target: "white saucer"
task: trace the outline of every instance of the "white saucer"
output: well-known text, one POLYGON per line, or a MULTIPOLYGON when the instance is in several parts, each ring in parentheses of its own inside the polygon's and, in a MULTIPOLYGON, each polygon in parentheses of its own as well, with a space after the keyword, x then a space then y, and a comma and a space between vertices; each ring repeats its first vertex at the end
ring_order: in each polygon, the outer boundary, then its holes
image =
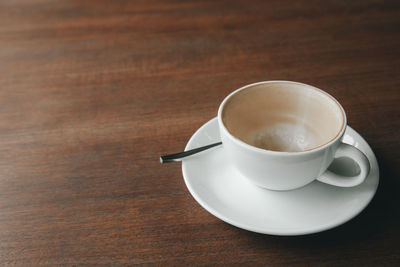
MULTIPOLYGON (((350 188, 343 188, 332 186, 315 181, 304 187, 290 191, 272 191, 260 188, 250 183, 245 177, 241 176, 227 160, 222 146, 198 154, 184 160, 182 165, 182 169, 185 182, 190 192, 199 204, 213 215, 226 222, 240 228, 264 234, 279 235, 303 235, 323 231, 345 223, 360 213, 368 204, 375 194, 379 181, 379 168, 374 154, 367 142, 355 131, 348 126, 343 139, 345 143, 354 145, 366 154, 371 164, 371 171, 364 183, 356 187, 350 188)), ((186 146, 186 150, 220 141, 217 118, 214 118, 202 126, 191 138, 186 146)), ((358 167, 352 161, 335 160, 332 168, 336 171, 348 173, 357 171, 358 167)))

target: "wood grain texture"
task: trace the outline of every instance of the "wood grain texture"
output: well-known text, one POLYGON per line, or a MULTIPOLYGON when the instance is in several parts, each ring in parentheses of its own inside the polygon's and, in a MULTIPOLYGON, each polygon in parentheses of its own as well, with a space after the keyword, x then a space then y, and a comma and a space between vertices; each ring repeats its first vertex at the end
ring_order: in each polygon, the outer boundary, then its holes
POLYGON ((94 1, 2 0, 0 4, 0 266, 71 266, 169 265, 304 266, 395 266, 400 264, 399 166, 400 162, 400 1, 94 1), (158 155, 181 151, 195 130, 216 115, 218 105, 229 92, 251 82, 274 79, 293 80, 312 84, 334 95, 344 106, 351 126, 364 136, 376 153, 381 169, 381 183, 375 199, 363 213, 345 225, 319 234, 297 237, 278 237, 251 233, 226 224, 202 209, 190 195, 183 182, 180 164, 160 165, 158 155))

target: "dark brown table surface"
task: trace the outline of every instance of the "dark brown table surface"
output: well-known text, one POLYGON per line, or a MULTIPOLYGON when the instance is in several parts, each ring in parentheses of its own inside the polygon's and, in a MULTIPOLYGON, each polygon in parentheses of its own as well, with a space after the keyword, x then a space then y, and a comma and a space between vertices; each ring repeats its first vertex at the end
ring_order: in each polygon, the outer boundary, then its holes
POLYGON ((103 1, 2 0, 0 4, 0 265, 27 266, 84 265, 107 266, 130 265, 168 265, 310 266, 399 266, 400 262, 400 180, 400 5, 398 1, 103 1), (282 237, 257 234, 234 227, 212 216, 193 199, 183 181, 180 163, 165 165, 159 164, 159 155, 183 150, 191 135, 204 123, 215 116, 220 102, 231 91, 251 82, 277 79, 292 80, 312 84, 332 94, 344 105, 350 124, 369 142, 379 161, 381 177, 378 193, 365 211, 346 224, 323 233, 294 237, 282 237))

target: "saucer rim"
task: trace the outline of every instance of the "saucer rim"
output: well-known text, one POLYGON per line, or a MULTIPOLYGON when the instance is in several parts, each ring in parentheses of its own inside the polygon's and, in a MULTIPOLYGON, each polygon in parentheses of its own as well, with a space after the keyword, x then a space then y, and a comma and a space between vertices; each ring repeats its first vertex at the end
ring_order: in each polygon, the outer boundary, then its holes
MULTIPOLYGON (((184 161, 182 161, 182 171, 185 184, 194 199, 207 211, 219 219, 238 228, 262 234, 281 236, 295 236, 313 234, 331 229, 341 225, 351 220, 360 214, 370 203, 376 194, 379 184, 380 177, 379 170, 379 166, 375 154, 372 149, 363 137, 347 124, 343 137, 347 134, 352 136, 357 135, 364 143, 371 151, 371 161, 375 163, 376 169, 376 177, 372 178, 376 180, 375 187, 371 189, 371 193, 363 204, 358 207, 358 210, 349 216, 345 216, 339 220, 314 227, 304 228, 296 228, 274 229, 275 228, 266 229, 258 227, 253 227, 233 220, 218 212, 209 205, 205 203, 202 199, 196 192, 189 181, 188 174, 186 170, 186 165, 184 161)), ((218 128, 218 118, 214 117, 202 125, 190 138, 185 147, 185 151, 189 149, 189 147, 196 137, 207 127, 211 124, 217 124, 218 128)))

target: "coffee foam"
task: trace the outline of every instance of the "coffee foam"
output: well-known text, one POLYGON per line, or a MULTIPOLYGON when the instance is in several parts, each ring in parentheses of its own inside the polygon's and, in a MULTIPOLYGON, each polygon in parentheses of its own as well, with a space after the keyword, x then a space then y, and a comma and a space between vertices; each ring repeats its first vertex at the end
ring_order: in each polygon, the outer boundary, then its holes
POLYGON ((222 120, 227 129, 232 135, 246 143, 266 150, 296 152, 310 150, 328 143, 339 134, 344 125, 344 114, 338 103, 326 93, 310 86, 294 83, 278 82, 254 85, 239 91, 233 95, 225 102, 222 112, 222 120))

